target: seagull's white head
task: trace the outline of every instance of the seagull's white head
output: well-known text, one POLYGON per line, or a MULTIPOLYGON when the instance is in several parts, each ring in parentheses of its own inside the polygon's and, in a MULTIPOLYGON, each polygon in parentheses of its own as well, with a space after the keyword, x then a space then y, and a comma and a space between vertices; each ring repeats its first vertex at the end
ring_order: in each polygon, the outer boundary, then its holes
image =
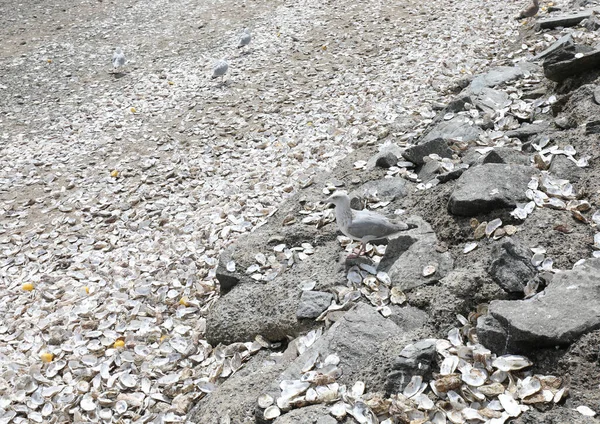
POLYGON ((122 54, 122 50, 121 47, 117 47, 115 50, 115 53, 120 54, 122 54))
POLYGON ((337 206, 339 205, 341 206, 350 204, 350 199, 346 193, 342 191, 337 191, 331 195, 327 200, 327 203, 329 203, 333 204, 337 206))

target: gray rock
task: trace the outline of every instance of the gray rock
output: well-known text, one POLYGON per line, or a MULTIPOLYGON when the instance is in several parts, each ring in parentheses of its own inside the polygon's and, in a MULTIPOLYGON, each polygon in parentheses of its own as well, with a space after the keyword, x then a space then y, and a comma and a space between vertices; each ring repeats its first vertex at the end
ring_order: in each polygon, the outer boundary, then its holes
POLYGON ((550 55, 561 48, 570 45, 574 45, 573 39, 571 34, 567 34, 556 41, 546 49, 535 56, 529 60, 534 61, 543 59, 550 55))
POLYGON ((593 13, 593 10, 588 10, 580 12, 565 14, 537 20, 536 26, 537 30, 544 29, 549 29, 559 27, 568 27, 575 26, 585 19, 591 17, 593 13))
POLYGON ((590 51, 588 46, 575 46, 564 47, 548 57, 543 64, 545 77, 553 81, 560 82, 568 78, 589 72, 597 69, 600 65, 600 50, 594 50, 590 51), (582 57, 574 57, 578 53, 583 53, 582 57))
POLYGON ((594 89, 593 93, 593 97, 596 104, 600 105, 600 86, 596 86, 594 89))
POLYGON ((510 104, 509 97, 507 93, 503 91, 497 90, 487 87, 482 87, 478 94, 473 96, 473 104, 479 108, 484 112, 492 114, 501 109, 506 107, 507 103, 510 104))
POLYGON ((514 208, 518 202, 523 202, 527 201, 525 194, 529 182, 532 176, 538 173, 537 169, 521 165, 485 164, 468 169, 458 180, 454 190, 449 200, 448 209, 453 215, 472 216, 502 208, 514 208))
POLYGON ((265 392, 269 385, 285 368, 289 362, 285 357, 280 357, 279 362, 275 362, 270 356, 270 352, 265 350, 256 354, 241 369, 218 385, 217 390, 203 398, 191 409, 186 418, 186 424, 222 424, 222 419, 229 415, 232 423, 255 423, 254 417, 258 396, 265 392))
POLYGON ((586 124, 585 131, 586 135, 595 134, 599 134, 600 132, 600 120, 594 120, 596 121, 591 121, 587 123, 586 124))
MULTIPOLYGON (((537 348, 547 346, 566 345, 573 342, 583 335, 600 327, 600 298, 598 294, 600 290, 600 259, 589 259, 582 264, 569 271, 565 271, 555 275, 551 283, 543 292, 528 300, 512 301, 494 301, 490 303, 488 311, 490 315, 498 321, 507 334, 507 340, 508 350, 522 351, 528 348, 537 348)), ((479 329, 483 336, 483 343, 487 338, 485 331, 479 329)))
POLYGON ((524 154, 521 152, 514 149, 502 147, 498 147, 493 150, 482 156, 481 160, 481 164, 493 163, 502 164, 507 164, 530 165, 530 161, 529 156, 524 154))
POLYGON ((378 270, 385 271, 389 274, 393 285, 404 290, 411 289, 426 284, 437 282, 453 269, 453 259, 449 252, 437 252, 436 247, 438 242, 437 237, 429 224, 419 217, 409 217, 405 222, 417 225, 417 228, 405 232, 400 236, 389 241, 385 254, 378 266, 378 270), (433 275, 423 277, 423 269, 428 265, 433 265, 437 269, 433 275))
POLYGON ((213 345, 253 340, 256 335, 261 335, 272 342, 282 340, 290 336, 294 337, 314 326, 315 322, 308 320, 299 321, 296 315, 301 294, 298 282, 306 275, 317 281, 317 287, 322 290, 328 287, 342 276, 343 270, 330 265, 337 262, 339 254, 339 243, 335 240, 316 246, 315 253, 303 261, 298 261, 294 266, 271 281, 249 281, 238 284, 226 294, 218 299, 208 313, 207 317, 206 338, 213 345))
POLYGON ((272 424, 296 424, 300 423, 313 424, 338 424, 337 420, 329 413, 330 407, 321 403, 316 405, 312 405, 292 410, 282 415, 275 420, 272 424))
POLYGON ((404 149, 395 144, 392 143, 388 144, 384 144, 379 152, 372 156, 367 162, 366 169, 372 169, 379 165, 376 164, 380 159, 390 155, 394 155, 397 158, 401 157, 404 149))
POLYGON ((334 296, 330 293, 317 291, 303 291, 300 300, 296 315, 298 319, 316 318, 324 311, 328 308, 334 296))
POLYGON ((536 66, 529 63, 522 62, 513 67, 503 66, 492 68, 486 73, 475 77, 468 88, 471 93, 476 94, 480 93, 485 87, 494 87, 499 85, 524 76, 526 71, 532 71, 538 68, 536 66))
POLYGON ((418 375, 423 376, 426 381, 431 378, 432 364, 436 359, 437 354, 436 349, 436 339, 425 339, 409 345, 402 350, 398 358, 394 361, 393 370, 388 376, 386 381, 385 390, 388 395, 402 392, 413 376, 418 375))
POLYGON ((392 313, 389 317, 398 327, 404 331, 410 331, 414 329, 423 327, 428 321, 429 317, 426 312, 418 308, 408 305, 403 306, 393 305, 389 305, 392 313))
POLYGON ((494 281, 507 292, 512 293, 523 293, 524 288, 528 281, 535 277, 537 273, 531 262, 531 253, 525 248, 511 238, 507 238, 499 244, 494 245, 491 253, 492 259, 488 271, 494 281))
POLYGON ((436 139, 442 139, 445 141, 452 139, 459 139, 463 141, 468 142, 477 140, 481 132, 479 127, 471 125, 470 120, 463 116, 457 116, 449 120, 440 122, 428 132, 419 144, 426 143, 436 139))
POLYGON ((382 201, 391 201, 402 198, 407 195, 406 180, 402 178, 381 178, 381 179, 369 181, 349 193, 349 197, 353 200, 357 198, 360 200, 375 195, 382 201))
POLYGON ((301 370, 311 355, 318 351, 323 358, 330 354, 336 354, 340 359, 339 367, 344 374, 336 381, 341 384, 353 385, 358 379, 364 382, 370 391, 376 392, 382 390, 388 373, 394 360, 406 345, 413 340, 423 338, 424 329, 418 328, 405 329, 398 327, 394 322, 381 316, 372 306, 360 303, 344 314, 340 320, 336 322, 310 347, 301 355, 296 358, 279 377, 271 383, 269 393, 276 395, 280 393, 279 382, 288 379, 297 379, 301 374, 301 370))
POLYGON ((477 320, 477 327, 476 329, 479 342, 499 355, 509 353, 508 344, 509 339, 505 330, 498 320, 491 315, 487 314, 488 315, 480 316, 477 320))
POLYGON ((518 138, 523 141, 532 136, 543 132, 548 129, 549 123, 544 121, 539 123, 531 124, 523 124, 520 128, 506 132, 505 135, 510 138, 518 138))
POLYGON ((396 165, 398 161, 398 157, 393 153, 391 152, 387 152, 387 153, 380 155, 377 159, 375 165, 379 167, 387 169, 396 165))
POLYGON ((600 21, 596 16, 596 15, 589 16, 591 17, 585 19, 582 23, 583 26, 590 31, 595 31, 599 29, 600 27, 600 21))
POLYGON ((440 137, 441 138, 430 139, 430 140, 408 148, 403 152, 402 156, 409 161, 421 166, 424 162, 423 158, 431 154, 436 154, 443 158, 452 158, 453 151, 448 146, 446 140, 440 137))
POLYGON ((459 178, 465 170, 465 168, 459 168, 445 173, 443 173, 438 175, 437 178, 440 183, 445 183, 459 178))
POLYGON ((436 160, 430 160, 422 166, 418 173, 418 177, 422 182, 426 183, 434 178, 441 172, 442 168, 441 163, 436 160))
POLYGON ((563 179, 566 179, 572 182, 576 182, 580 180, 584 173, 583 169, 579 167, 565 156, 561 155, 558 155, 553 157, 549 170, 553 174, 563 179))

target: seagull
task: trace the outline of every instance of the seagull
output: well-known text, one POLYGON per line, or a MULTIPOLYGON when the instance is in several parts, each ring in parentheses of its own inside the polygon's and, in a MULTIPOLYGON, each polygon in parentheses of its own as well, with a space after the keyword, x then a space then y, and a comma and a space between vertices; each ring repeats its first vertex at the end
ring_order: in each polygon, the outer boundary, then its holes
POLYGON ((242 48, 250 44, 252 38, 249 29, 245 27, 239 41, 238 48, 242 48))
POLYGON ((221 59, 214 64, 213 69, 213 74, 211 78, 213 79, 219 77, 223 77, 224 79, 224 76, 227 72, 228 68, 228 64, 225 59, 221 59))
POLYGON ((539 4, 538 0, 532 0, 532 3, 531 3, 525 8, 521 11, 517 18, 517 19, 530 18, 534 16, 538 13, 539 9, 539 4))
POLYGON ((117 47, 113 55, 112 61, 113 67, 115 70, 119 68, 124 66, 126 61, 125 56, 121 48, 117 47))
POLYGON ((389 238, 401 232, 415 228, 415 224, 407 224, 403 222, 393 222, 384 216, 374 212, 365 210, 355 210, 351 209, 349 196, 343 192, 336 192, 326 200, 335 205, 336 222, 341 232, 348 237, 354 240, 361 241, 362 245, 358 254, 351 254, 347 258, 355 258, 361 255, 365 251, 367 242, 380 239, 389 238))

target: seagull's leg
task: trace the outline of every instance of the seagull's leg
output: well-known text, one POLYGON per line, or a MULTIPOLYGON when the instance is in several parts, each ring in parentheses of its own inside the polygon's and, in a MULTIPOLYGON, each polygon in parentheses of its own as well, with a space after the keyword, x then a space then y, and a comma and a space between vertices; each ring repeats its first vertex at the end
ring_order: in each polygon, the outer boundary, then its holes
POLYGON ((353 259, 358 258, 361 254, 365 252, 366 246, 365 242, 361 243, 361 248, 360 248, 358 253, 353 253, 347 256, 348 259, 353 259))

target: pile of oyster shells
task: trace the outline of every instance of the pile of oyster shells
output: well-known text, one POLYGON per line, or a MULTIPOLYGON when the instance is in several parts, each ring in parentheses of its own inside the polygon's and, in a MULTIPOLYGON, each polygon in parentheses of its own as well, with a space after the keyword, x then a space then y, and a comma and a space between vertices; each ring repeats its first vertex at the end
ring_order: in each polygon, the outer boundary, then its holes
POLYGON ((270 420, 291 409, 318 403, 331 405, 330 414, 339 420, 351 415, 360 424, 426 423, 439 424, 452 423, 457 424, 468 423, 502 424, 526 411, 533 405, 559 402, 568 395, 568 379, 536 374, 527 370, 532 364, 526 357, 514 355, 497 356, 477 342, 474 323, 486 311, 481 307, 477 312, 472 313, 468 319, 459 314, 458 319, 464 325, 449 331, 447 339, 439 339, 436 343, 438 358, 439 372, 433 373, 433 378, 427 381, 420 375, 415 375, 401 393, 394 393, 387 397, 380 393, 369 392, 362 381, 358 381, 351 387, 335 382, 342 374, 337 355, 331 354, 322 359, 317 352, 307 360, 298 379, 281 381, 280 386, 281 392, 277 399, 267 393, 259 397, 258 406, 263 409, 264 418, 270 420))

